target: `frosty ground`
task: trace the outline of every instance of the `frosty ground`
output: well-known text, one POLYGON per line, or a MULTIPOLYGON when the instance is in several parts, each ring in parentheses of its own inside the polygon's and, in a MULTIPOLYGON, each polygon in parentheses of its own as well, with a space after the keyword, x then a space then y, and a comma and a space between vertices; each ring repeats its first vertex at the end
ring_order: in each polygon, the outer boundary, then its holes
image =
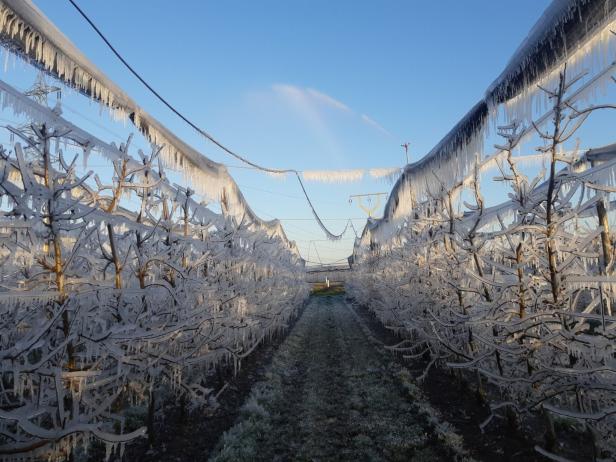
POLYGON ((234 426, 224 434, 210 461, 359 460, 424 461, 464 459, 461 438, 437 416, 416 387, 412 385, 408 371, 396 364, 372 336, 368 328, 343 296, 313 297, 295 326, 274 356, 264 380, 255 384, 234 426))

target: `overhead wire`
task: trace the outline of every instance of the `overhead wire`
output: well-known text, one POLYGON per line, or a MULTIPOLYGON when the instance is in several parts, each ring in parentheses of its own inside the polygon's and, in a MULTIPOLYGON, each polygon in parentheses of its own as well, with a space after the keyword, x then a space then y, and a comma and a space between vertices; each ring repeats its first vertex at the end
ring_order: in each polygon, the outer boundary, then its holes
MULTIPOLYGON (((71 110, 71 112, 110 134, 118 140, 123 140, 124 137, 114 132, 96 120, 89 117, 77 110, 71 107, 63 100, 62 108, 71 110)), ((258 190, 272 194, 303 200, 305 199, 301 197, 288 195, 272 191, 246 186, 242 186, 249 188, 258 190)), ((318 250, 316 250, 316 242, 332 242, 328 239, 298 239, 297 242, 311 242, 315 246, 315 250, 318 255, 318 250)), ((354 218, 323 218, 324 221, 339 221, 364 220, 364 218, 358 217, 354 218)), ((315 218, 277 218, 282 221, 313 221, 315 218)), ((0 117, 0 121, 4 122, 10 125, 17 123, 15 119, 8 119, 0 117)), ((297 231, 304 232, 311 235, 316 236, 316 234, 309 232, 305 229, 291 225, 287 225, 297 229, 297 231)), ((101 165, 97 165, 89 163, 89 167, 104 167, 108 165, 101 165)), ((73 142, 64 143, 75 147, 81 147, 73 142)), ((349 238, 347 239, 340 239, 340 241, 352 241, 356 238, 349 238)), ((272 217, 272 215, 262 211, 259 212, 272 217)), ((338 249, 328 248, 331 250, 340 250, 338 249)))
POLYGON ((96 25, 74 0, 68 0, 73 6, 105 43, 108 47, 132 74, 161 102, 181 119, 196 131, 223 151, 244 163, 264 172, 285 174, 286 173, 293 173, 295 174, 315 219, 321 228, 330 239, 335 240, 340 239, 348 229, 348 224, 340 234, 334 234, 327 228, 318 215, 310 199, 301 179, 298 171, 294 169, 276 169, 262 166, 238 154, 220 142, 211 135, 202 129, 176 108, 153 88, 127 61, 111 43, 96 25))

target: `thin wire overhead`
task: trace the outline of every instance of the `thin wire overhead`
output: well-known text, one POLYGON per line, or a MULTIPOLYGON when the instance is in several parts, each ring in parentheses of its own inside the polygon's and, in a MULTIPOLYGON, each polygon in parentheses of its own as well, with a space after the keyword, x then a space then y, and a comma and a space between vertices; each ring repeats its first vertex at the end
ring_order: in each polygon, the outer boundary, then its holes
POLYGON ((151 93, 174 113, 197 132, 228 154, 244 163, 264 172, 279 174, 294 173, 297 178, 305 197, 318 224, 330 239, 335 240, 340 239, 344 234, 348 227, 348 222, 341 234, 334 234, 326 228, 324 224, 318 215, 308 195, 300 177, 299 171, 292 169, 276 169, 262 166, 253 162, 231 150, 193 122, 177 109, 153 88, 127 61, 116 49, 110 42, 102 32, 74 0, 68 0, 78 12, 87 22, 100 37, 115 55, 124 65, 151 93))

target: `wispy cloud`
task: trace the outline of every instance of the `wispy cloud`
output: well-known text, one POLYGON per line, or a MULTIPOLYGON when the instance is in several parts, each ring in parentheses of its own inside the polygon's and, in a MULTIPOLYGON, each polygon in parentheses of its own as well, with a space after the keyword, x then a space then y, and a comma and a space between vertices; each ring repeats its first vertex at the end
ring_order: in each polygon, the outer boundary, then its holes
POLYGON ((273 91, 281 96, 290 103, 311 120, 312 123, 316 123, 322 129, 327 128, 320 110, 324 107, 345 113, 354 117, 358 117, 364 124, 390 137, 393 135, 376 121, 365 114, 358 114, 354 111, 346 104, 339 100, 327 94, 312 88, 304 88, 288 84, 276 84, 272 86, 273 91))
POLYGON ((337 140, 330 128, 326 122, 321 106, 325 104, 338 110, 344 110, 340 108, 347 106, 330 97, 317 91, 298 87, 293 85, 285 84, 276 84, 271 87, 275 94, 282 98, 285 102, 294 108, 312 129, 317 136, 329 149, 332 154, 341 155, 341 150, 337 140))
POLYGON ((361 114, 360 119, 366 124, 376 129, 386 135, 392 137, 392 134, 381 125, 377 122, 365 114, 361 114))
POLYGON ((339 110, 343 112, 347 112, 352 113, 351 109, 347 105, 336 99, 326 94, 311 88, 305 90, 308 95, 309 95, 317 101, 323 104, 339 110))

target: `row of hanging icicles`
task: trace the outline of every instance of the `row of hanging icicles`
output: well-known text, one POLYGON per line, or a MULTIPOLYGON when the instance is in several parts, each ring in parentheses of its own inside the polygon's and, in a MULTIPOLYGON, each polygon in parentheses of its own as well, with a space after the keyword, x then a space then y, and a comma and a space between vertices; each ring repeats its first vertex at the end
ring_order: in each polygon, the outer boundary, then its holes
MULTIPOLYGON (((376 179, 384 180, 391 183, 395 182, 402 172, 402 168, 398 167, 390 168, 355 169, 349 170, 304 170, 300 172, 304 180, 313 182, 334 183, 349 183, 362 181, 367 176, 376 179)), ((277 179, 286 179, 288 172, 265 172, 269 175, 277 179)))

